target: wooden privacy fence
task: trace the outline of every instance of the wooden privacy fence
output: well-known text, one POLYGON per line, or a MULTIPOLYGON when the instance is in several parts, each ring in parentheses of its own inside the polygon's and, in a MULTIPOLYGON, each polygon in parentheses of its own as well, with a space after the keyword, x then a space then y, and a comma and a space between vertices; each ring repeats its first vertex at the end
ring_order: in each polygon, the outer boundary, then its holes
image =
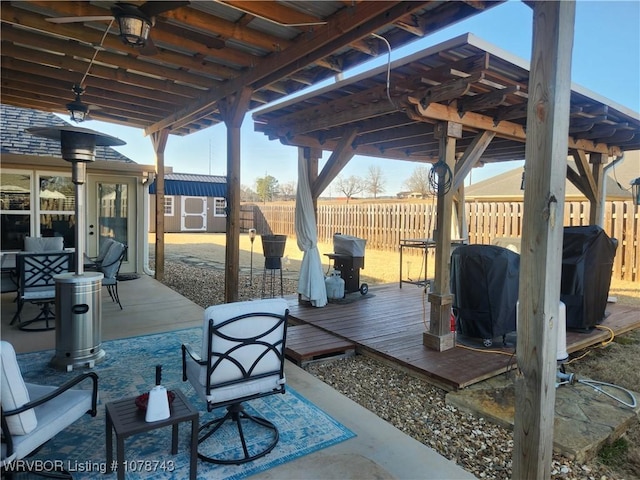
MULTIPOLYGON (((436 227, 435 203, 354 203, 350 204, 318 204, 318 241, 331 243, 334 233, 338 232, 366 239, 368 249, 397 251, 400 239, 412 239, 433 238, 433 231, 436 227)), ((618 245, 613 268, 613 278, 622 280, 639 281, 640 257, 640 209, 630 201, 612 201, 605 204, 605 223, 603 227, 609 236, 617 239, 618 245)), ((467 202, 465 214, 468 226, 469 243, 490 244, 498 237, 521 237, 523 202, 467 202)), ((247 204, 242 206, 242 226, 244 231, 251 227, 251 216, 258 234, 283 234, 295 236, 295 207, 293 203, 281 204, 247 204)), ((589 225, 590 203, 584 202, 565 202, 564 226, 589 225)))

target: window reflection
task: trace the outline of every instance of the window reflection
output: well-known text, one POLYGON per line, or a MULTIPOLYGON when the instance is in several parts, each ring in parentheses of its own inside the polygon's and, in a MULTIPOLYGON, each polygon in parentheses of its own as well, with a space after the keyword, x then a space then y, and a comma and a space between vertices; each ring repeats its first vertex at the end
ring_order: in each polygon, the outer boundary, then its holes
POLYGON ((1 223, 0 248, 3 250, 21 250, 23 246, 24 237, 30 234, 31 212, 30 213, 31 205, 30 199, 31 187, 31 175, 28 173, 10 173, 2 172, 0 179, 0 199, 1 223))
POLYGON ((66 248, 75 248, 75 236, 74 232, 75 222, 75 188, 70 177, 66 176, 48 176, 44 175, 39 177, 39 194, 40 214, 39 218, 40 222, 40 236, 60 236, 64 238, 64 244, 66 248))
POLYGON ((0 202, 2 211, 30 211, 30 192, 31 176, 28 174, 21 174, 3 173, 0 179, 0 202))
POLYGON ((127 243, 128 233, 128 185, 117 183, 99 183, 97 187, 98 191, 99 214, 99 245, 101 245, 105 238, 112 238, 122 243, 127 243))

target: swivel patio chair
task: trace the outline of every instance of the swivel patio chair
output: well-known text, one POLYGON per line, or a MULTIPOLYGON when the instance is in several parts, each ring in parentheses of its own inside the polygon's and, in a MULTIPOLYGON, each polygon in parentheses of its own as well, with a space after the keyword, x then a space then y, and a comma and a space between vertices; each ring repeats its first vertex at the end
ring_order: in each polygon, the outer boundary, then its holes
POLYGON ((31 331, 43 331, 55 328, 51 322, 56 318, 51 307, 55 300, 55 282, 54 277, 59 274, 68 272, 73 262, 73 252, 57 252, 30 253, 20 252, 16 253, 16 264, 18 280, 17 310, 11 322, 11 326, 17 321, 20 329, 31 331), (25 302, 35 303, 41 306, 41 312, 32 319, 22 322, 21 315, 25 302), (43 327, 30 327, 33 323, 42 321, 46 322, 43 327))
POLYGON ((118 293, 118 286, 117 277, 121 266, 127 251, 127 246, 122 243, 113 240, 99 267, 99 271, 103 273, 104 277, 101 284, 106 287, 111 299, 118 304, 121 310, 123 308, 120 301, 118 293))
POLYGON ((203 452, 199 445, 198 457, 205 461, 218 464, 242 464, 267 455, 276 445, 279 438, 277 427, 267 419, 249 414, 244 408, 243 403, 262 397, 285 392, 284 360, 288 306, 283 298, 232 303, 213 306, 205 309, 201 357, 187 344, 182 345, 183 381, 189 381, 201 399, 206 402, 208 411, 223 407, 227 408, 226 414, 201 425, 198 443, 202 444, 219 430, 227 420, 234 422, 238 430, 239 442, 232 444, 229 438, 223 439, 229 453, 214 457, 203 452), (245 433, 255 426, 268 439, 267 446, 253 447, 248 445, 245 433))
MULTIPOLYGON (((86 414, 95 416, 97 412, 98 376, 92 372, 79 375, 58 387, 25 383, 21 373, 13 346, 5 341, 0 341, 0 380, 1 384, 0 397, 0 409, 2 436, 0 463, 2 478, 29 466, 29 462, 16 462, 32 454, 45 443, 86 414), (91 389, 71 388, 86 380, 91 381, 91 389)), ((63 478, 72 478, 66 471, 54 472, 36 472, 48 477, 63 478)))
POLYGON ((84 263, 84 269, 90 271, 99 271, 101 265, 109 249, 115 241, 114 239, 107 237, 101 239, 99 251, 97 257, 89 257, 85 252, 83 261, 84 263))

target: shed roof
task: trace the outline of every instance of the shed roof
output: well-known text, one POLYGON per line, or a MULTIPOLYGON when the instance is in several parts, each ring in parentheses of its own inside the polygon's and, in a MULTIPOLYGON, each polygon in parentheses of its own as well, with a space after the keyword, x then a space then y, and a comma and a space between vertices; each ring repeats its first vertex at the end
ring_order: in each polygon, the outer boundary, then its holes
MULTIPOLYGON (((211 197, 219 197, 226 198, 227 194, 227 190, 226 177, 220 176, 179 173, 165 173, 165 195, 188 196, 211 197)), ((149 191, 152 195, 156 193, 156 182, 154 181, 149 187, 149 191)))

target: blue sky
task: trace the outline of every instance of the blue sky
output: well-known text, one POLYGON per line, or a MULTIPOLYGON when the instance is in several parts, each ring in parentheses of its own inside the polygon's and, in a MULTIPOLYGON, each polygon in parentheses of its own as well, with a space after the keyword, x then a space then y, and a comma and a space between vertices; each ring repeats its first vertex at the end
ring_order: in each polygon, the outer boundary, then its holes
MULTIPOLYGON (((576 19, 572 65, 572 81, 604 97, 612 100, 636 112, 640 111, 640 0, 620 1, 578 0, 576 6, 576 19)), ((532 10, 518 0, 513 0, 391 53, 392 61, 462 34, 469 32, 519 57, 529 60, 531 50, 532 10)), ((255 179, 268 174, 276 178, 281 184, 297 180, 297 148, 284 146, 276 141, 270 141, 262 134, 253 131, 253 123, 250 111, 245 118, 242 128, 242 157, 241 184, 255 189, 255 179)), ((185 137, 170 135, 165 152, 165 163, 177 172, 226 175, 226 129, 222 124, 185 137)), ((365 157, 355 157, 340 173, 344 176, 364 176, 370 165, 379 165, 386 180, 386 195, 394 195, 405 188, 404 184, 418 164, 365 157)), ((150 139, 144 136, 143 131, 92 120, 82 126, 121 138, 128 144, 116 149, 140 164, 155 164, 155 158, 150 139)), ((520 165, 508 162, 473 170, 471 178, 474 183, 520 165)), ((353 72, 346 72, 345 76, 353 75, 387 62, 387 54, 382 55, 353 72)), ((337 196, 338 192, 330 187, 323 195, 337 196)), ((328 158, 329 152, 322 159, 328 158)))

